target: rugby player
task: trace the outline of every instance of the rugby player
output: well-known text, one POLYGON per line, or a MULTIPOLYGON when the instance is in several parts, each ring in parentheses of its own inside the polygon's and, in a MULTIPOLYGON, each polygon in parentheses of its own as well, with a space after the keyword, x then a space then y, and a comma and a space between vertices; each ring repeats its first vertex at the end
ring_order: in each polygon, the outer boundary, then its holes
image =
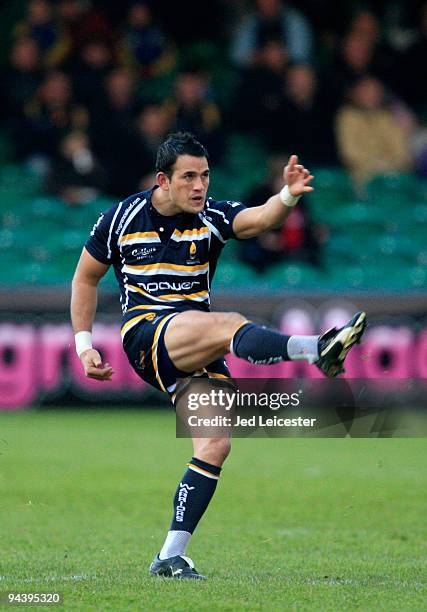
MULTIPOLYGON (((283 173, 284 188, 259 206, 248 208, 236 201, 216 201, 207 196, 209 184, 209 159, 206 149, 189 133, 171 134, 159 147, 156 162, 157 184, 145 191, 130 196, 100 216, 84 248, 73 279, 71 313, 77 351, 87 376, 102 381, 109 381, 113 375, 113 368, 107 363, 103 364, 100 354, 92 345, 91 331, 96 309, 98 283, 112 264, 119 286, 123 318, 121 331, 124 349, 132 366, 140 377, 175 400, 178 380, 195 375, 222 378, 230 377, 224 357, 229 352, 254 364, 269 364, 287 360, 305 360, 317 366, 325 375, 333 377, 343 372, 343 364, 349 350, 362 336, 365 325, 365 313, 359 311, 343 328, 331 330, 320 336, 289 336, 250 322, 241 314, 234 312, 210 312, 210 288, 217 262, 226 241, 231 238, 245 239, 256 236, 281 224, 303 194, 312 191, 313 175, 299 163, 296 155, 292 155, 283 173)), ((175 493, 173 519, 162 548, 150 566, 151 574, 182 579, 204 579, 185 552, 190 538, 213 496, 223 464, 230 450, 229 437, 199 438, 193 440, 194 454, 175 493)))

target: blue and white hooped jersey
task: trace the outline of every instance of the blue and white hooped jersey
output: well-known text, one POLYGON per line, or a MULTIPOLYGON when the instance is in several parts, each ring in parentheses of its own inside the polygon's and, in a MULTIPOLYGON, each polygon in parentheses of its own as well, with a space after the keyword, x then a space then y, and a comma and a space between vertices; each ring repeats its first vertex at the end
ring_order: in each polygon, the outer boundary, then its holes
POLYGON ((85 246, 88 252, 101 263, 113 265, 120 289, 120 298, 123 314, 122 339, 130 329, 147 318, 153 317, 153 313, 165 314, 169 312, 193 309, 208 311, 210 303, 210 288, 219 255, 227 240, 234 237, 232 226, 235 216, 246 207, 239 202, 207 200, 201 214, 180 214, 172 218, 163 218, 174 226, 169 228, 170 238, 162 241, 155 212, 151 205, 151 196, 155 187, 129 197, 100 215, 85 246))

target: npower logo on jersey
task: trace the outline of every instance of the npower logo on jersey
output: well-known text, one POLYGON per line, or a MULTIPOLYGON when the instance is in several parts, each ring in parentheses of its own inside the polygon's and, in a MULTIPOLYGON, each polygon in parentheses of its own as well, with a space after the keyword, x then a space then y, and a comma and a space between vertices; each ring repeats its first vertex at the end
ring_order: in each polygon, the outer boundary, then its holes
POLYGON ((170 283, 166 281, 160 282, 139 283, 137 284, 146 291, 150 293, 164 290, 179 291, 185 290, 186 291, 190 290, 201 283, 197 281, 193 281, 175 282, 170 283))

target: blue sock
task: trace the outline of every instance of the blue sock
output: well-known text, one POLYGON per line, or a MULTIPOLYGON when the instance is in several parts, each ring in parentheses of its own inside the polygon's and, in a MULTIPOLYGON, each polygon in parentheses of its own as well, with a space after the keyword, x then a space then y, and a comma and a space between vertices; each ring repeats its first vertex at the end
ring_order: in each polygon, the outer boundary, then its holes
POLYGON ((290 359, 287 349, 287 344, 290 337, 268 328, 251 323, 247 323, 238 329, 233 338, 231 345, 231 350, 236 356, 244 359, 254 364, 263 364, 267 365, 288 360, 290 359))
POLYGON ((239 328, 232 339, 231 346, 231 350, 236 356, 244 359, 254 364, 261 364, 268 365, 283 361, 293 360, 303 360, 313 363, 319 358, 318 347, 319 336, 288 336, 274 330, 248 322, 239 328))
POLYGON ((221 470, 221 468, 208 463, 193 457, 188 464, 188 468, 183 477, 176 491, 173 503, 174 509, 174 514, 170 529, 172 531, 185 531, 192 534, 205 511, 215 491, 221 470))

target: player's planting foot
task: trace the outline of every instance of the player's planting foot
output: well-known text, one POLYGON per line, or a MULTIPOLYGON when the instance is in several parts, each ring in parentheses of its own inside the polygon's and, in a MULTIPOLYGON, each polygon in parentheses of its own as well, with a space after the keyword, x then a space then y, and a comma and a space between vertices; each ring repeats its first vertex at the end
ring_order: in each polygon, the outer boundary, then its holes
POLYGON ((357 312, 348 323, 339 329, 333 328, 319 337, 319 358, 315 363, 324 374, 329 377, 335 377, 345 371, 343 366, 345 358, 353 345, 360 342, 366 326, 366 316, 365 312, 357 312))
POLYGON ((206 577, 198 573, 194 566, 193 562, 189 557, 183 556, 176 556, 161 560, 157 554, 150 566, 150 573, 153 575, 170 578, 179 579, 185 579, 206 580, 206 577))

